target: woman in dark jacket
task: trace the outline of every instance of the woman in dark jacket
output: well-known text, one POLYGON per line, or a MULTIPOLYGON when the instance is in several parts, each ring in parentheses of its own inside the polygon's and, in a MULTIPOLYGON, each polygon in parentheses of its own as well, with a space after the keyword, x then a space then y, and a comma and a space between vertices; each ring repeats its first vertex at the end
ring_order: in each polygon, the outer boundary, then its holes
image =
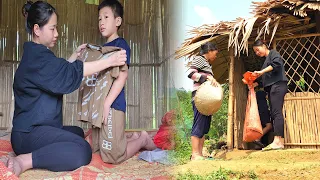
POLYGON ((92 156, 91 147, 84 138, 84 132, 80 127, 72 126, 63 126, 62 119, 62 102, 64 94, 68 94, 78 89, 84 76, 88 76, 110 67, 124 65, 127 59, 125 51, 120 51, 109 57, 92 62, 83 62, 77 59, 79 54, 86 46, 81 44, 68 60, 56 57, 50 49, 56 44, 58 38, 57 25, 57 15, 54 7, 47 3, 42 1, 33 2, 29 1, 23 6, 24 14, 26 17, 26 29, 32 36, 32 41, 24 43, 24 50, 22 58, 14 77, 13 89, 15 98, 15 108, 13 120, 13 125, 11 137, 11 141, 16 157, 10 157, 6 163, 9 170, 18 176, 25 171, 32 168, 43 169, 54 171, 70 171, 90 163, 92 156))
MULTIPOLYGON (((265 44, 261 40, 257 40, 253 45, 253 49, 257 56, 266 57, 263 65, 260 71, 253 71, 259 77, 261 77, 262 86, 263 86, 268 95, 270 105, 271 117, 273 121, 275 135, 274 140, 271 144, 266 147, 262 149, 263 151, 270 150, 284 149, 284 119, 282 111, 283 110, 284 98, 288 90, 287 84, 288 80, 285 74, 284 63, 282 58, 279 53, 275 50, 269 50, 265 44)), ((254 83, 254 87, 258 85, 258 83, 254 83)))

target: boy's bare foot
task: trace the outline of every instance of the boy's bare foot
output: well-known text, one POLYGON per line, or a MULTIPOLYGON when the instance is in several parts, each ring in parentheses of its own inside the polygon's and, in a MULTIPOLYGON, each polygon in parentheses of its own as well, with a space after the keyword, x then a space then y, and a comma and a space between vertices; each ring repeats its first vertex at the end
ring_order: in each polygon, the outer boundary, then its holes
POLYGON ((142 131, 141 134, 141 136, 145 137, 146 141, 146 145, 144 147, 145 149, 151 151, 157 148, 153 141, 149 135, 146 131, 142 131))
POLYGON ((139 138, 141 134, 137 133, 138 132, 133 132, 131 136, 127 137, 127 140, 130 141, 135 140, 139 138))

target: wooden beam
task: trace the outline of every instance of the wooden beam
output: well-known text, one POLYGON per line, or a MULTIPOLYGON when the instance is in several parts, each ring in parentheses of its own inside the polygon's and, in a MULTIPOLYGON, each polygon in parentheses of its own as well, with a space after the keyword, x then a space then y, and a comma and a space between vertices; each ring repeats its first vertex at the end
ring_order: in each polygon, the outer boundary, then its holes
POLYGON ((292 146, 320 146, 320 143, 286 143, 283 145, 292 146))
POLYGON ((311 33, 313 34, 308 34, 296 35, 288 37, 281 38, 277 38, 275 39, 276 41, 281 40, 292 39, 306 37, 316 36, 320 36, 320 33, 311 33))
POLYGON ((310 97, 293 97, 285 98, 284 101, 297 100, 307 100, 320 99, 320 97, 316 96, 312 96, 310 97))
POLYGON ((298 32, 312 28, 316 26, 316 24, 314 23, 310 23, 312 24, 304 25, 296 27, 292 28, 294 27, 291 27, 287 29, 282 29, 278 31, 281 33, 291 33, 298 32))
POLYGON ((162 65, 159 63, 146 63, 142 64, 136 63, 130 63, 130 65, 128 66, 133 67, 159 67, 162 65))
POLYGON ((230 58, 229 75, 229 91, 228 110, 228 114, 227 133, 227 143, 228 149, 233 149, 234 147, 234 129, 233 125, 234 125, 233 121, 234 109, 234 60, 235 62, 234 53, 234 49, 232 48, 230 48, 229 54, 230 58))

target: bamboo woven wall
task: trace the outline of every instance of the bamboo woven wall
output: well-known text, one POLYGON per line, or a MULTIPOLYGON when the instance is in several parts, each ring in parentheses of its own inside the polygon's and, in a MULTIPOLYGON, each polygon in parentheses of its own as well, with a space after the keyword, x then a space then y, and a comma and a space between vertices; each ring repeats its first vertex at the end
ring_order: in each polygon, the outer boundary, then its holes
MULTIPOLYGON (((127 128, 138 128, 144 129, 157 128, 162 116, 170 107, 167 99, 169 95, 168 80, 170 76, 169 67, 170 65, 168 60, 173 51, 170 45, 170 37, 172 28, 170 29, 172 10, 169 0, 154 1, 150 0, 122 0, 125 9, 124 22, 120 30, 120 34, 126 39, 131 49, 131 63, 128 80, 126 85, 127 103, 127 128)), ((0 118, 0 127, 8 127, 11 123, 9 116, 9 109, 12 93, 12 81, 15 70, 18 65, 22 55, 22 49, 24 41, 31 40, 25 31, 24 26, 25 22, 20 10, 25 2, 24 0, 2 0, 0 3, 1 10, 0 25, 0 58, 0 112, 4 112, 4 116, 0 118)), ((48 0, 56 9, 59 15, 58 25, 59 41, 53 50, 58 57, 68 58, 76 47, 83 43, 103 44, 104 42, 98 31, 98 14, 96 5, 85 4, 85 1, 73 0, 64 1, 62 0, 48 0)), ((69 125, 78 125, 86 128, 86 125, 79 122, 75 119, 76 115, 77 91, 64 97, 64 124, 69 125)))
POLYGON ((132 49, 132 54, 131 67, 129 70, 130 77, 129 75, 126 91, 127 95, 127 128, 133 129, 140 128, 151 129, 158 128, 164 113, 170 108, 168 99, 170 95, 169 91, 170 87, 169 81, 170 75, 169 69, 171 56, 174 52, 170 38, 173 33, 173 28, 170 28, 173 23, 172 18, 173 8, 172 1, 166 0, 154 1, 150 0, 146 1, 136 0, 124 0, 123 2, 126 14, 124 18, 125 22, 124 31, 124 37, 129 40, 129 44, 132 49))
POLYGON ((316 149, 320 149, 320 118, 319 120, 320 114, 320 93, 305 92, 307 93, 297 92, 295 93, 287 93, 284 105, 285 123, 285 144, 287 148, 293 148, 316 149))
POLYGON ((285 66, 286 74, 289 80, 288 84, 289 90, 285 98, 284 108, 285 122, 285 145, 289 148, 300 148, 319 149, 320 147, 320 90, 320 50, 319 46, 320 40, 320 34, 305 34, 305 35, 284 39, 276 39, 276 47, 285 61, 285 66))

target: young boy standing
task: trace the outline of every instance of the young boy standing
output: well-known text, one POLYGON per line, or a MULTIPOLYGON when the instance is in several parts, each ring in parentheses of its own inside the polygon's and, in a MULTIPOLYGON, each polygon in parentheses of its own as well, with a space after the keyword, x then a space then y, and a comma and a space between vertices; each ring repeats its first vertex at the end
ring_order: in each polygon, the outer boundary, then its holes
POLYGON ((104 148, 105 153, 107 150, 108 163, 118 164, 128 159, 137 153, 141 149, 154 150, 156 147, 146 131, 142 131, 140 134, 134 133, 132 137, 126 139, 125 132, 125 118, 126 104, 124 87, 128 76, 128 69, 130 62, 130 48, 125 39, 119 37, 118 32, 123 20, 123 6, 116 0, 105 0, 98 6, 99 14, 99 29, 101 34, 107 41, 103 46, 115 46, 126 50, 127 56, 127 61, 124 68, 120 68, 120 72, 118 78, 114 80, 110 91, 105 100, 103 117, 105 126, 108 126, 108 135, 103 144, 100 145, 100 148, 104 148))

